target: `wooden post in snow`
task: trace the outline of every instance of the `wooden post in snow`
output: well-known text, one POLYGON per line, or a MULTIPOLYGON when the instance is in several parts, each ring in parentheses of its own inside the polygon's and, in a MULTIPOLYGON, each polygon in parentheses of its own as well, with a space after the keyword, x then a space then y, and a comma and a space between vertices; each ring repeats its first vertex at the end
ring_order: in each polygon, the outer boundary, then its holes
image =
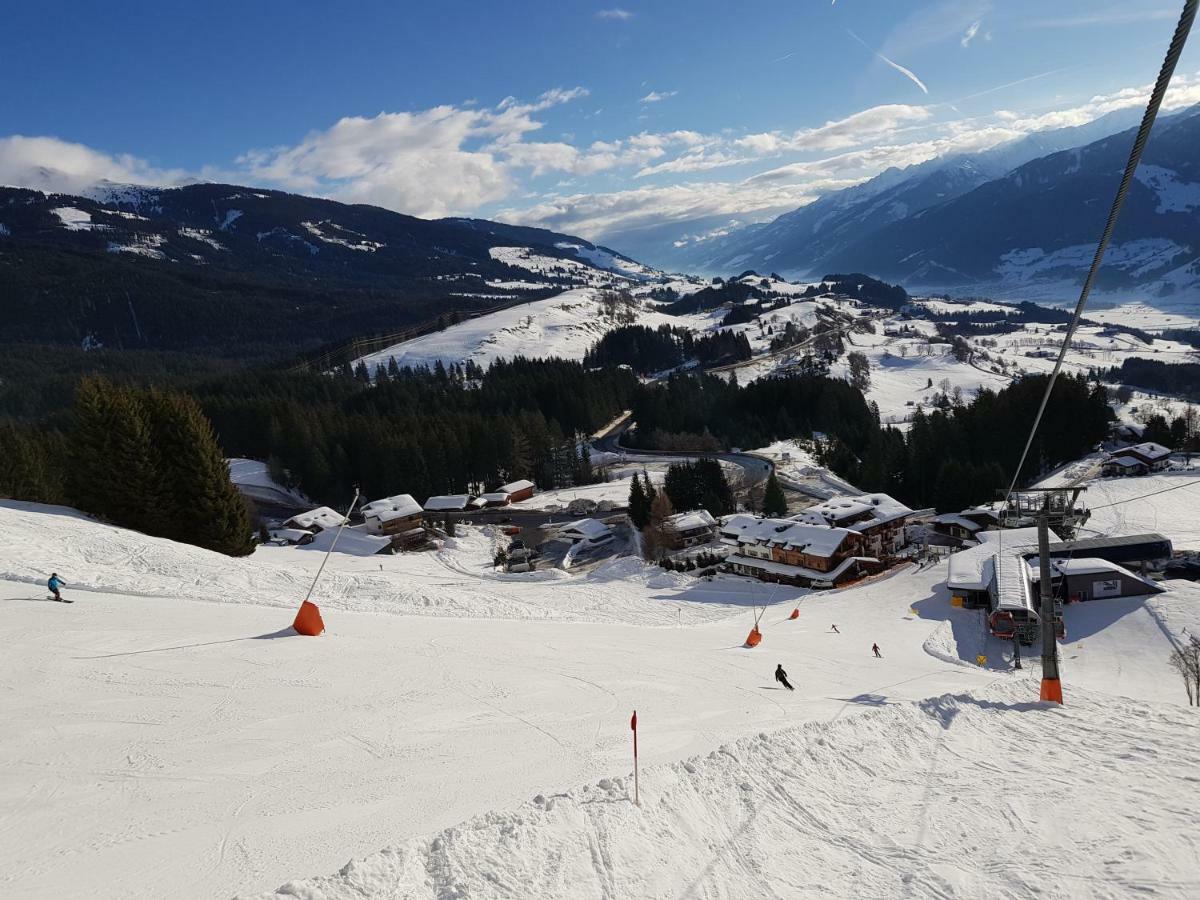
POLYGON ((639 780, 638 752, 637 733, 637 715, 635 710, 632 715, 631 722, 631 729, 633 733, 634 778, 635 782, 635 795, 634 799, 635 805, 640 805, 639 780))

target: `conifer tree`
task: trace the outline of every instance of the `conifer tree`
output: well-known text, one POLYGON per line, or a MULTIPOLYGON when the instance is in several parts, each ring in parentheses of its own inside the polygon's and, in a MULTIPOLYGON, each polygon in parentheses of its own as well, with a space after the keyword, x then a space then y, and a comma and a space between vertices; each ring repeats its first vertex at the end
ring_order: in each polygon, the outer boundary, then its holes
POLYGON ((778 481, 774 471, 769 474, 766 484, 763 505, 763 511, 765 515, 773 517, 781 517, 786 515, 787 511, 786 498, 778 481))
POLYGON ((632 480, 628 504, 630 520, 638 530, 644 529, 649 519, 649 502, 645 492, 642 487, 641 480, 635 471, 632 480))
POLYGON ((230 481, 228 467, 210 424, 194 401, 188 396, 148 392, 142 401, 153 442, 157 473, 163 496, 162 505, 169 518, 164 535, 233 556, 247 555, 253 551, 252 525, 245 501, 230 481))

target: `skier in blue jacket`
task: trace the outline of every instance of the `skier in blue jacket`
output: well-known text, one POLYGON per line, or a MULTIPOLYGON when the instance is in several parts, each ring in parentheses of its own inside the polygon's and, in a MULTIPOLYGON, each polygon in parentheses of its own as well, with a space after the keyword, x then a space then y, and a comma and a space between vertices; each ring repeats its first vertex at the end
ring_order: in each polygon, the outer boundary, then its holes
POLYGON ((59 589, 65 584, 56 573, 53 572, 47 583, 47 587, 52 594, 54 599, 61 602, 63 600, 59 589))

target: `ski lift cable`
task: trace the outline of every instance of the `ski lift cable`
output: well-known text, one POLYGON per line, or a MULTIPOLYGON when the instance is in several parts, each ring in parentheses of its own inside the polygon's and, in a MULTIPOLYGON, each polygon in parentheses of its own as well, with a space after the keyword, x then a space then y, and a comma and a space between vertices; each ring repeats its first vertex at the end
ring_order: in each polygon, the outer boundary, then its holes
POLYGON ((1082 289, 1019 462, 1005 496, 1006 504, 1014 491, 1035 437, 1066 355, 1087 303, 1094 281, 1102 262, 1158 112, 1196 16, 1200 0, 1185 0, 1182 13, 1150 97, 1104 229, 1082 289))
POLYGON ((1099 510, 1121 505, 1183 488, 1200 484, 1200 478, 1186 480, 1184 483, 1175 485, 1145 494, 1095 507, 1091 507, 1091 511, 1099 510))

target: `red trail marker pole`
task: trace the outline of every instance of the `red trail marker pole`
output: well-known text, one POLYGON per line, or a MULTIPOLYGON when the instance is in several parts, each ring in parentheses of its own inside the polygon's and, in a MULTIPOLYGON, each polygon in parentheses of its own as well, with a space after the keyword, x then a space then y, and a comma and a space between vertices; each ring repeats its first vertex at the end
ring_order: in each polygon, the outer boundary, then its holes
POLYGON ((637 716, 636 709, 633 713, 630 726, 633 733, 633 744, 635 791, 635 795, 634 799, 635 805, 640 805, 639 782, 638 759, 637 726, 637 716))

